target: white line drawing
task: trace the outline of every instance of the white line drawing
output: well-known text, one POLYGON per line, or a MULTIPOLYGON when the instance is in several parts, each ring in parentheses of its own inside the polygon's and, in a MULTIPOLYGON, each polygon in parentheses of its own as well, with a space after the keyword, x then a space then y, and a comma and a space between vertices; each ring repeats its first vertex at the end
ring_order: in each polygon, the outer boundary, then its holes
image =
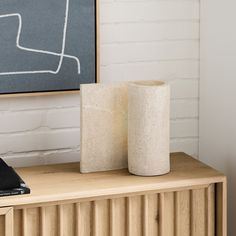
POLYGON ((28 71, 7 72, 0 72, 0 75, 7 75, 26 74, 32 74, 45 73, 58 74, 61 68, 63 61, 64 57, 74 59, 77 63, 78 69, 78 73, 79 75, 81 71, 79 58, 75 56, 65 54, 65 48, 67 29, 68 22, 69 4, 69 0, 66 0, 65 20, 64 24, 63 35, 61 52, 57 53, 49 51, 34 49, 21 46, 19 42, 22 28, 22 18, 20 14, 18 13, 14 13, 10 14, 0 15, 0 18, 13 17, 17 17, 19 21, 19 25, 18 30, 16 41, 16 47, 22 50, 33 52, 35 52, 45 54, 59 56, 60 58, 57 68, 55 71, 51 70, 28 71))

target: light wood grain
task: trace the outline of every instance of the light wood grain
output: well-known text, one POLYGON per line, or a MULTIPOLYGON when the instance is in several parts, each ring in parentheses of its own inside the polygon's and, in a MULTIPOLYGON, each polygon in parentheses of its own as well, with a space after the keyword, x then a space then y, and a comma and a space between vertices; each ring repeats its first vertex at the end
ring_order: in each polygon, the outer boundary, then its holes
POLYGON ((221 183, 218 183, 216 186, 216 206, 217 204, 216 213, 216 235, 219 236, 227 236, 227 184, 226 180, 221 183))
POLYGON ((107 200, 99 200, 95 202, 96 211, 95 215, 96 223, 94 229, 96 233, 95 232, 94 236, 109 236, 110 231, 109 224, 110 223, 109 218, 109 201, 107 200))
POLYGON ((58 229, 59 231, 58 224, 58 219, 59 213, 58 215, 58 210, 57 206, 53 205, 51 206, 45 206, 45 226, 44 233, 45 231, 45 236, 58 236, 59 234, 58 229))
POLYGON ((5 216, 4 215, 0 215, 0 235, 4 235, 3 236, 5 235, 5 216))
POLYGON ((36 236, 40 235, 41 228, 40 227, 40 208, 31 208, 27 209, 27 216, 25 220, 27 222, 27 226, 26 229, 25 234, 29 236, 36 236))
POLYGON ((164 205, 162 206, 164 209, 162 215, 162 229, 163 227, 162 235, 165 236, 174 236, 175 228, 175 223, 174 219, 175 215, 174 210, 175 210, 174 201, 174 193, 172 192, 168 193, 164 193, 164 199, 162 204, 164 205))
POLYGON ((175 226, 176 236, 189 236, 190 234, 190 191, 188 190, 184 191, 180 191, 175 193, 175 226))
POLYGON ((39 218, 40 224, 39 222, 41 236, 46 236, 46 229, 45 222, 46 224, 45 219, 45 207, 40 207, 39 210, 39 214, 40 220, 39 218))
POLYGON ((14 213, 14 235, 21 236, 22 236, 22 210, 16 210, 15 208, 14 213))
POLYGON ((214 236, 215 234, 215 186, 216 185, 212 184, 206 189, 206 218, 207 216, 206 223, 207 224, 206 231, 206 235, 209 236, 214 236))
POLYGON ((75 220, 75 204, 63 204, 63 223, 62 221, 63 227, 63 231, 62 235, 65 236, 74 236, 75 234, 76 225, 75 220))
POLYGON ((109 199, 108 204, 109 202, 109 223, 110 227, 109 230, 109 234, 110 236, 114 236, 115 234, 115 229, 116 231, 115 227, 116 223, 115 218, 115 206, 114 201, 113 199, 109 199))
POLYGON ((13 217, 13 209, 12 207, 8 207, 6 208, 0 208, 0 235, 3 236, 13 236, 14 232, 13 217))
POLYGON ((126 227, 126 234, 127 236, 131 236, 132 229, 131 224, 132 220, 131 215, 131 201, 130 197, 126 197, 126 220, 127 218, 126 227))
POLYGON ((58 215, 58 226, 57 224, 58 232, 58 236, 63 236, 64 226, 64 222, 63 215, 64 217, 63 212, 63 205, 58 205, 57 209, 58 215))
POLYGON ((205 236, 206 223, 205 208, 205 189, 199 189, 195 190, 192 190, 191 193, 191 236, 205 236))
POLYGON ((17 170, 30 184, 33 191, 32 195, 27 195, 0 199, 0 204, 7 202, 6 207, 0 208, 0 236, 98 236, 214 236, 227 236, 226 223, 226 179, 224 175, 184 154, 178 153, 171 156, 172 170, 168 175, 156 177, 142 177, 131 175, 125 170, 121 170, 88 174, 79 174, 77 164, 56 165, 40 167, 22 168, 17 170), (14 207, 7 207, 10 203, 14 207))
POLYGON ((79 163, 71 164, 54 165, 25 168, 19 168, 17 171, 31 188, 33 194, 14 197, 2 197, 0 200, 0 207, 26 205, 44 202, 51 202, 67 200, 94 198, 116 195, 120 194, 124 195, 131 194, 137 194, 138 192, 155 191, 166 191, 176 189, 176 190, 186 188, 202 185, 208 185, 212 183, 225 181, 224 175, 217 171, 192 158, 185 154, 181 153, 176 153, 171 155, 171 171, 168 175, 147 178, 147 177, 132 176, 126 169, 120 170, 86 174, 79 174, 79 163))
POLYGON ((142 200, 141 196, 133 196, 128 199, 130 199, 129 208, 130 206, 129 215, 129 235, 131 236, 135 235, 136 236, 140 236, 142 235, 143 227, 142 229, 143 224, 142 220, 143 222, 142 200))
POLYGON ((28 225, 27 216, 27 210, 25 207, 22 211, 22 234, 23 236, 27 236, 27 229, 28 225))
POLYGON ((149 200, 148 195, 143 195, 142 198, 142 206, 143 204, 142 209, 143 207, 142 212, 143 212, 142 215, 142 220, 143 230, 142 235, 145 236, 149 236, 149 200))
POLYGON ((158 205, 158 194, 147 194, 148 204, 148 214, 146 225, 147 223, 146 228, 148 232, 147 236, 157 236, 158 234, 158 210, 159 212, 158 205))
POLYGON ((90 202, 82 202, 84 203, 80 203, 80 211, 79 216, 80 214, 79 229, 79 235, 87 235, 91 236, 92 234, 92 229, 93 231, 92 225, 94 224, 93 219, 92 213, 93 209, 92 210, 93 204, 90 202))
POLYGON ((158 214, 158 236, 165 236, 165 226, 164 228, 165 224, 165 220, 164 222, 165 214, 165 193, 161 193, 159 194, 158 203, 158 211, 159 209, 158 214))
POLYGON ((79 232, 80 228, 79 224, 80 220, 80 203, 75 203, 75 236, 79 236, 80 234, 80 230, 79 232))
POLYGON ((128 224, 127 220, 126 207, 126 199, 124 198, 116 198, 110 200, 111 206, 110 204, 111 209, 110 207, 111 229, 111 236, 126 236, 126 223, 128 224))
POLYGON ((13 216, 13 208, 10 208, 5 217, 5 235, 8 236, 13 236, 14 231, 13 216))

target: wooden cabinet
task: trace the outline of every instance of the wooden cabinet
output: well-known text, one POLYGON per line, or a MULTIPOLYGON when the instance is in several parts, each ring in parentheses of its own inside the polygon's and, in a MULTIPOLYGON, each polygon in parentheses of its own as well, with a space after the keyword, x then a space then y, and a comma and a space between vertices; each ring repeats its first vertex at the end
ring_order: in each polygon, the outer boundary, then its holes
POLYGON ((4 208, 0 208, 0 235, 9 236, 13 236, 13 208, 11 207, 6 207, 4 208))
POLYGON ((129 174, 127 170, 121 170, 87 174, 79 174, 79 164, 69 164, 23 168, 17 169, 18 173, 25 179, 32 189, 32 194, 21 196, 0 198, 0 236, 130 236, 226 236, 226 179, 224 175, 183 153, 176 153, 171 155, 171 172, 167 175, 156 177, 140 177, 129 174))

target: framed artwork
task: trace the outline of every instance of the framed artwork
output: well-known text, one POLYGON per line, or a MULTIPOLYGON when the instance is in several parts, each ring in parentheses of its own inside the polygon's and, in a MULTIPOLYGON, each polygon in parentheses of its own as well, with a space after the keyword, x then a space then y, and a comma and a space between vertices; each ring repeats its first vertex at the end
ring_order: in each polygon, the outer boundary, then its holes
POLYGON ((80 90, 80 84, 89 83, 94 83, 98 81, 98 49, 99 45, 98 36, 98 9, 96 0, 10 0, 0 2, 0 94, 31 93, 70 91, 80 90))

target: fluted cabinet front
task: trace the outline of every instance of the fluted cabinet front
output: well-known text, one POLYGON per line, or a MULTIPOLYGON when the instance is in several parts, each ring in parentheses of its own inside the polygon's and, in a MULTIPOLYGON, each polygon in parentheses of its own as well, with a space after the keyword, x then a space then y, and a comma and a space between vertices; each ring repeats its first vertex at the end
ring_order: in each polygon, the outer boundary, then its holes
MULTIPOLYGON (((72 202, 58 202, 49 204, 20 206, 14 209, 14 236, 191 236, 215 236, 215 184, 205 187, 179 191, 155 193, 151 192, 143 195, 119 196, 107 199, 80 200, 72 202)), ((5 219, 3 215, 0 218, 0 236, 13 236, 5 233, 5 219)))
POLYGON ((13 236, 13 208, 11 207, 8 207, 4 208, 0 208, 0 236, 13 236))

